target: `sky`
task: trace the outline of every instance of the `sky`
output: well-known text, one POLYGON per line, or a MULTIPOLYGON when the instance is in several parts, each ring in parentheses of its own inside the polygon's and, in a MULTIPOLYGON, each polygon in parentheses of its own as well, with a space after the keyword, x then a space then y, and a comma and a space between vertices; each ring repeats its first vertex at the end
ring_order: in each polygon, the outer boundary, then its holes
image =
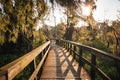
MULTIPOLYGON (((105 21, 106 20, 116 20, 117 19, 117 15, 120 14, 119 12, 118 14, 118 9, 120 12, 120 0, 97 0, 96 2, 96 6, 97 6, 96 10, 93 11, 93 16, 96 21, 101 22, 105 21)), ((49 16, 45 16, 45 20, 44 23, 51 26, 54 26, 62 21, 62 22, 66 22, 67 17, 66 16, 64 13, 65 12, 63 8, 61 7, 56 7, 58 6, 60 5, 53 5, 57 8, 55 8, 54 13, 53 10, 50 11, 49 16)), ((52 5, 51 4, 49 1, 50 0, 46 0, 49 7, 50 9, 52 5)), ((81 26, 85 23, 81 21, 79 24, 81 26)), ((43 23, 39 21, 38 28, 41 26, 39 25, 43 23)), ((0 7, 2 10, 2 6, 0 3, 0 7)))
POLYGON ((117 19, 118 11, 117 13, 118 9, 120 12, 120 0, 97 0, 96 4, 97 6, 96 10, 94 11, 93 16, 94 17, 96 21, 103 21, 107 19, 112 20, 116 20, 117 19))
MULTIPOLYGON (((58 5, 54 4, 55 8, 53 12, 52 8, 50 12, 48 16, 47 14, 47 17, 45 21, 46 24, 52 26, 54 26, 62 21, 62 22, 66 22, 67 18, 65 14, 63 13, 65 12, 63 8, 61 7, 59 6, 61 5, 56 4, 58 5)), ((49 8, 51 8, 52 4, 49 2, 47 2, 49 8)), ((48 1, 49 1, 50 0, 48 0, 48 1)))
MULTIPOLYGON (((120 0, 97 0, 96 4, 97 6, 96 10, 93 11, 93 16, 96 21, 101 22, 102 22, 106 20, 116 20, 117 19, 117 15, 120 14, 116 11, 120 10, 120 0)), ((49 20, 45 20, 45 23, 49 25, 54 26, 55 24, 56 23, 57 24, 61 22, 59 21, 61 21, 65 22, 66 20, 65 19, 67 18, 62 16, 66 16, 62 13, 65 11, 61 12, 62 9, 59 9, 58 7, 54 10, 55 12, 55 14, 52 13, 54 12, 49 13, 52 15, 50 17, 49 15, 49 20), (55 17, 54 19, 53 14, 55 17)), ((85 24, 81 22, 80 25, 85 24)), ((49 6, 51 6, 50 3, 49 6)))

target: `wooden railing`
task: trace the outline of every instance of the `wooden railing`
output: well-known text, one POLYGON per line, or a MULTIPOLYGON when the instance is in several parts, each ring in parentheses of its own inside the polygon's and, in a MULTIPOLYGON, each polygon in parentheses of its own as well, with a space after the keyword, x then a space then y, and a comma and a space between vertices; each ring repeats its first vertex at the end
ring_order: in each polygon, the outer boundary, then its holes
MULTIPOLYGON (((120 79, 120 58, 112 55, 111 54, 100 50, 92 47, 80 44, 75 42, 64 40, 62 40, 56 39, 56 43, 59 45, 61 45, 61 46, 66 48, 71 54, 72 52, 72 54, 75 59, 78 58, 79 63, 88 64, 90 67, 90 72, 91 80, 95 80, 96 78, 96 74, 98 74, 102 79, 103 80, 113 80, 109 77, 111 76, 109 76, 101 70, 98 66, 96 62, 97 58, 101 58, 99 59, 104 60, 111 63, 113 66, 114 64, 114 66, 117 71, 117 73, 115 74, 117 77, 117 79, 120 79), (82 52, 85 51, 89 51, 87 52, 91 54, 90 58, 91 56, 90 60, 89 60, 82 56, 84 55, 82 54, 86 54, 82 52)), ((108 67, 109 69, 109 66, 108 67)))
POLYGON ((32 74, 29 78, 29 80, 35 80, 36 79, 37 80, 37 75, 40 70, 41 72, 42 66, 43 66, 49 50, 50 48, 49 44, 50 46, 50 41, 47 42, 35 49, 25 55, 14 61, 6 65, 1 68, 0 69, 0 80, 11 80, 16 77, 19 73, 31 63, 33 63, 33 65, 31 67, 34 69, 32 74), (40 57, 40 60, 37 65, 36 58, 36 57, 40 57))

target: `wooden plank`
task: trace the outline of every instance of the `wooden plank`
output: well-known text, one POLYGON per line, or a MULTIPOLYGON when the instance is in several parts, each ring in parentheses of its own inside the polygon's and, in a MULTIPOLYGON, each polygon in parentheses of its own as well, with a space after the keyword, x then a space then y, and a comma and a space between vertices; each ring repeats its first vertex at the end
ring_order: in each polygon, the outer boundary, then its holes
POLYGON ((0 69, 0 80, 2 76, 5 75, 4 72, 6 73, 7 76, 5 76, 9 79, 7 80, 12 80, 15 76, 23 70, 28 64, 34 60, 34 58, 40 54, 44 48, 50 44, 50 41, 47 42, 39 47, 33 50, 25 55, 14 61, 8 64, 1 68, 0 69))
POLYGON ((58 46, 54 44, 52 44, 52 48, 49 53, 46 61, 45 64, 40 80, 60 80, 58 79, 62 80, 60 79, 71 80, 69 79, 76 80, 81 80, 79 79, 84 80, 90 80, 90 78, 88 74, 84 68, 78 65, 80 64, 70 55, 69 55, 70 53, 65 50, 65 49, 58 46))

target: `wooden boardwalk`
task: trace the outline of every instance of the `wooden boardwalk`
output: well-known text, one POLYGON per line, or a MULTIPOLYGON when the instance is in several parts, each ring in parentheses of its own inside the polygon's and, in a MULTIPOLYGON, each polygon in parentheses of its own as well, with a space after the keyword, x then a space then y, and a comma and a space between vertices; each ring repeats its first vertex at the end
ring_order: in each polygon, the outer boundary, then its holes
POLYGON ((70 56, 68 51, 63 48, 58 46, 53 43, 52 45, 51 43, 51 47, 52 47, 49 53, 46 61, 45 64, 41 77, 41 79, 39 80, 90 80, 90 77, 89 76, 83 67, 79 66, 79 63, 75 61, 71 55, 70 56))
MULTIPOLYGON (((16 76, 20 74, 23 70, 27 71, 32 70, 28 80, 37 80, 37 76, 39 79, 40 73, 41 75, 40 80, 91 80, 89 79, 94 80, 98 79, 98 75, 100 79, 105 80, 113 80, 114 78, 117 80, 119 80, 120 78, 120 58, 111 54, 92 47, 80 44, 72 41, 64 40, 57 39, 56 42, 61 45, 67 47, 65 48, 67 49, 61 47, 56 45, 54 40, 45 43, 28 53, 21 57, 6 65, 0 68, 0 80, 11 80, 16 79, 16 76), (98 57, 99 60, 101 60, 109 63, 110 67, 114 67, 116 71, 115 70, 115 75, 108 76, 106 73, 99 68, 103 67, 107 67, 106 65, 102 66, 98 66, 100 65, 96 63, 98 57), (89 75, 83 67, 74 59, 75 58, 79 59, 77 60, 83 60, 81 61, 85 64, 88 64, 90 68, 89 72, 91 75, 90 77, 89 75), (83 56, 81 56, 85 53, 82 51, 87 51, 90 56, 90 59, 87 59, 83 56), (70 54, 66 49, 74 53, 74 58, 73 58, 70 54), (38 57, 42 58, 41 59, 38 64, 37 56, 38 57), (30 70, 26 70, 27 68, 30 70), (30 68, 27 67, 30 66, 30 68), (51 51, 50 49, 51 46, 51 51), (48 58, 47 56, 48 54, 48 58), (97 73, 97 77, 96 75, 97 73), (41 72, 42 71, 44 72, 41 72)), ((25 74, 22 78, 26 77, 26 75, 25 74)), ((108 67, 108 69, 111 69, 109 66, 108 67)), ((21 77, 20 75, 19 78, 21 77)))

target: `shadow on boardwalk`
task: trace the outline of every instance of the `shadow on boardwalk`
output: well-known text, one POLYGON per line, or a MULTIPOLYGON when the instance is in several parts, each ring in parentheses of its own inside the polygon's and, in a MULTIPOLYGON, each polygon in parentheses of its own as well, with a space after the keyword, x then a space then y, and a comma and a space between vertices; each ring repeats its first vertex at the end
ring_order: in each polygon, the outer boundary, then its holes
POLYGON ((47 59, 42 73, 41 78, 40 80, 51 80, 49 79, 54 80, 90 80, 90 78, 85 70, 80 66, 79 67, 79 63, 74 60, 72 56, 71 56, 69 52, 63 48, 56 45, 57 44, 52 43, 51 46, 51 51, 50 51, 47 59))

